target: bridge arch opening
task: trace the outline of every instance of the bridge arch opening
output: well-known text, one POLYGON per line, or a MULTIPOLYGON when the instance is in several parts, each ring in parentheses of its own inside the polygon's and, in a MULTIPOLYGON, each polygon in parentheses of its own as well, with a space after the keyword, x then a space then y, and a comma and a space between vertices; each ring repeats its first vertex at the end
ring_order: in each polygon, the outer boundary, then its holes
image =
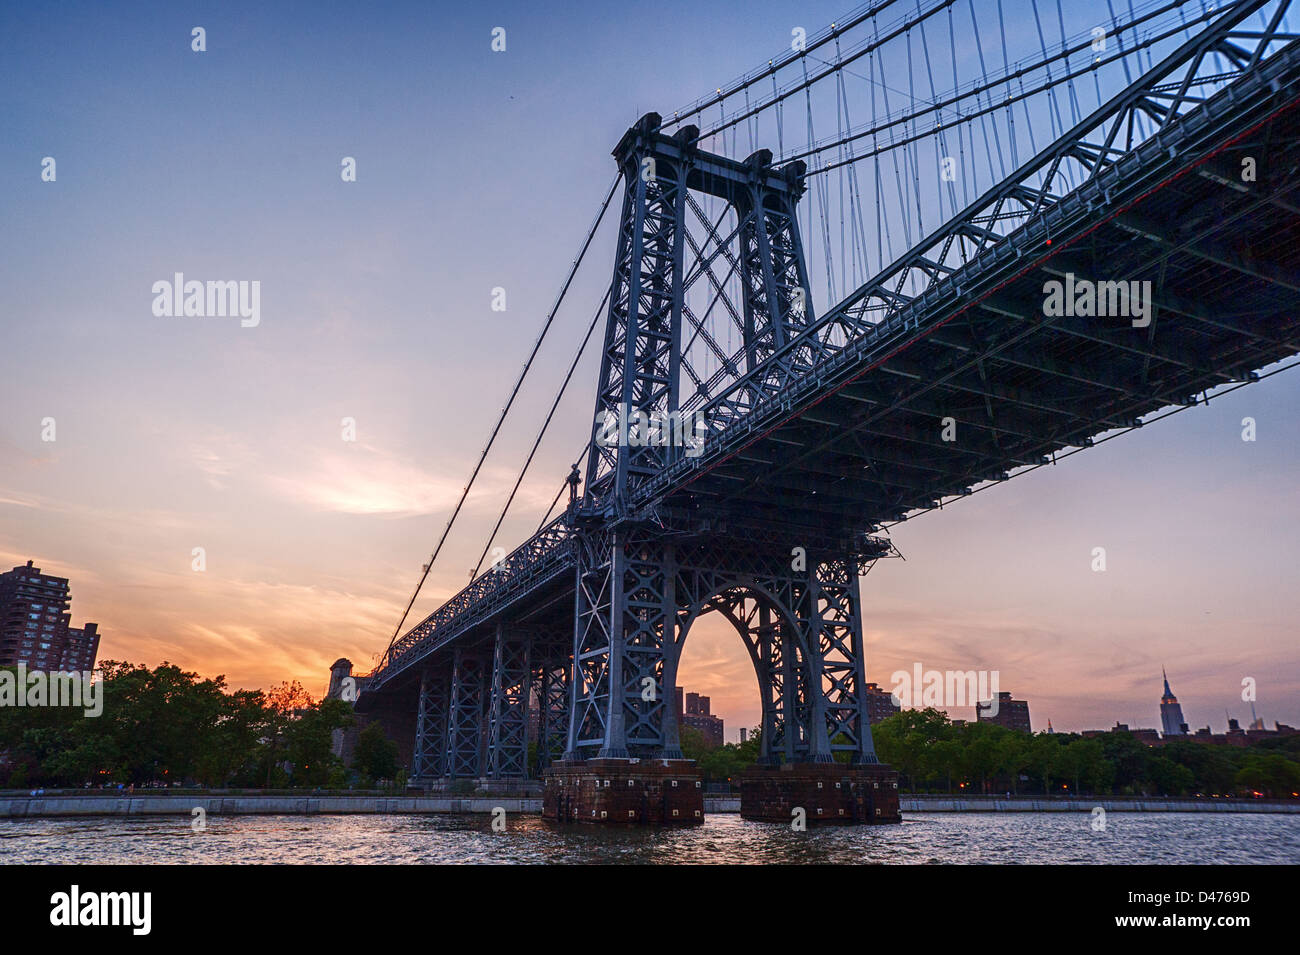
MULTIPOLYGON (((760 701, 757 729, 760 740, 759 763, 772 764, 806 758, 810 748, 808 715, 811 690, 806 639, 791 608, 756 580, 730 583, 710 595, 695 600, 679 613, 675 637, 674 692, 685 685, 682 661, 688 637, 697 629, 702 630, 696 639, 730 641, 730 630, 739 636, 752 669, 760 701)), ((668 730, 666 745, 673 749, 673 730, 668 730)), ((674 727, 679 738, 681 727, 674 727)), ((677 716, 675 699, 673 717, 677 716)))

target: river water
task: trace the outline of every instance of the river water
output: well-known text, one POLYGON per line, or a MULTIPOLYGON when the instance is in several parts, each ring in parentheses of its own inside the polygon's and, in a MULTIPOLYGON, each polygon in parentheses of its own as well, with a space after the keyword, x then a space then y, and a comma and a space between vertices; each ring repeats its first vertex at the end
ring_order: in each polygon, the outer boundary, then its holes
POLYGON ((783 825, 747 822, 732 814, 712 814, 701 827, 671 830, 546 825, 536 815, 507 817, 505 831, 494 832, 488 815, 208 816, 204 830, 194 831, 187 816, 0 819, 0 863, 327 863, 522 863, 527 864, 638 863, 642 864, 901 863, 1163 863, 1300 864, 1300 815, 1109 812, 1103 831, 1095 831, 1089 813, 913 813, 898 825, 871 827, 813 827, 802 833, 783 825))

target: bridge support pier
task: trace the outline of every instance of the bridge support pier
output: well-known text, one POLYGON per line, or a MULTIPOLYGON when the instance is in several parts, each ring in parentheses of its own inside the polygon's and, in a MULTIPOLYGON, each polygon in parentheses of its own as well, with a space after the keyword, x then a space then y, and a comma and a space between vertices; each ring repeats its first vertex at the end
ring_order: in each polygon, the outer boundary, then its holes
POLYGON ((747 820, 789 824, 800 819, 807 824, 880 824, 901 822, 898 791, 898 773, 883 764, 842 764, 833 763, 785 763, 778 766, 760 765, 745 771, 741 778, 741 817, 747 820))
POLYGON ((695 761, 683 759, 624 759, 594 758, 586 760, 560 760, 543 772, 543 819, 558 823, 609 824, 667 826, 701 824, 703 820, 703 786, 695 761))

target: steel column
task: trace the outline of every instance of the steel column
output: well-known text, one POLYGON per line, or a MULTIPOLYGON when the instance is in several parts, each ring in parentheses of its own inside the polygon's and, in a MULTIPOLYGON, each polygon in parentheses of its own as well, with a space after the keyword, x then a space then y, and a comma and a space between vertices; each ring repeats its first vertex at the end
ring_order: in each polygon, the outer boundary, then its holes
POLYGON ((445 764, 447 775, 454 778, 477 778, 482 775, 483 765, 485 704, 488 690, 488 662, 481 650, 458 649, 454 651, 451 684, 451 699, 447 754, 445 764))
POLYGON ((502 623, 496 627, 488 720, 488 756, 487 775, 491 778, 521 778, 527 775, 528 713, 531 670, 530 665, 531 640, 529 635, 513 632, 502 623))
POLYGON ((449 675, 445 669, 429 667, 422 671, 418 708, 416 737, 412 770, 413 779, 426 781, 440 778, 447 775, 446 766, 448 719, 450 696, 449 675))

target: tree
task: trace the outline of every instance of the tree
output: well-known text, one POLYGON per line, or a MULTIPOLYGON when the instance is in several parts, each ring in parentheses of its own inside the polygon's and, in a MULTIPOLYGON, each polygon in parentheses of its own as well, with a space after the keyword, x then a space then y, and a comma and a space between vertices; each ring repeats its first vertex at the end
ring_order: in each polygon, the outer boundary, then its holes
POLYGON ((1194 778, 1190 770, 1163 755, 1150 756, 1147 768, 1149 786, 1162 795, 1176 795, 1185 794, 1192 785, 1194 778))
POLYGON ((702 760, 711 748, 702 732, 692 727, 683 726, 679 727, 679 742, 684 757, 698 761, 702 760))
POLYGON ((1059 767, 1061 774, 1072 781, 1074 794, 1085 792, 1085 782, 1089 791, 1097 791, 1097 782, 1105 776, 1100 772, 1104 762, 1103 746, 1097 739, 1069 738, 1059 755, 1059 767))
POLYGON ((307 709, 288 725, 285 731, 285 757, 290 764, 289 775, 290 784, 294 786, 323 786, 329 781, 332 774, 342 763, 332 752, 332 735, 334 730, 349 727, 354 719, 351 705, 338 699, 326 699, 307 709))
POLYGON ((737 758, 744 768, 756 764, 762 752, 761 733, 761 728, 755 728, 748 736, 745 741, 736 745, 737 758))
POLYGON ((266 698, 262 692, 241 690, 229 695, 224 699, 212 737, 213 745, 199 754, 196 767, 196 774, 201 784, 210 787, 223 787, 237 780, 251 783, 258 778, 257 753, 261 741, 265 736, 271 721, 266 705, 266 698))
POLYGON ((999 751, 1002 733, 1011 732, 992 723, 967 723, 962 729, 961 740, 965 747, 964 751, 963 768, 968 776, 980 779, 980 792, 988 793, 988 779, 999 771, 999 751))
POLYGON ((398 745, 388 738, 379 722, 371 722, 359 734, 354 756, 354 766, 368 781, 394 780, 400 768, 398 745))
POLYGON ((945 778, 947 792, 952 793, 952 778, 955 772, 959 772, 963 762, 963 748, 957 740, 940 740, 931 744, 928 751, 927 767, 928 771, 945 778))
POLYGON ((1147 763, 1150 757, 1148 748, 1127 732, 1110 732, 1100 737, 1105 758, 1113 768, 1113 784, 1123 792, 1135 792, 1142 791, 1148 778, 1147 763))
POLYGON ((283 771, 279 768, 282 761, 281 752, 289 728, 299 713, 313 706, 313 699, 298 681, 286 682, 274 686, 266 695, 267 713, 268 717, 266 729, 267 750, 263 755, 266 770, 265 784, 269 789, 276 774, 283 776, 283 771))
POLYGON ((999 774, 1005 774, 1009 779, 1011 792, 1018 793, 1019 778, 1027 765, 1029 757, 1028 750, 1032 739, 1025 734, 1014 731, 1005 731, 999 741, 995 759, 999 774))
POLYGON ((1277 753, 1268 754, 1252 753, 1245 758, 1235 780, 1236 784, 1243 794, 1259 792, 1268 797, 1286 797, 1300 789, 1300 765, 1277 753))
POLYGON ((1193 774, 1192 788, 1201 793, 1216 794, 1232 792, 1236 787, 1236 777, 1239 767, 1236 757, 1240 752, 1230 747, 1208 745, 1188 740, 1175 740, 1162 747, 1161 754, 1188 768, 1193 774))
POLYGON ((64 783, 78 784, 87 778, 135 783, 184 781, 197 776, 201 758, 231 744, 221 733, 222 716, 229 704, 223 675, 203 681, 198 675, 166 662, 154 669, 115 660, 103 663, 103 713, 97 718, 75 720, 60 756, 48 762, 48 769, 64 783))
POLYGON ((946 714, 934 708, 928 708, 921 710, 905 710, 888 717, 871 727, 879 758, 894 767, 913 790, 928 775, 927 752, 932 743, 949 737, 952 732, 951 724, 946 714))
POLYGON ((1037 778, 1041 780, 1044 794, 1051 794, 1051 779, 1058 771, 1061 749, 1053 734, 1041 733, 1034 736, 1028 747, 1027 753, 1026 768, 1037 778))
POLYGON ((290 682, 286 681, 276 685, 266 693, 267 704, 273 709, 284 715, 292 715, 295 711, 308 709, 314 705, 314 699, 297 680, 290 682))

